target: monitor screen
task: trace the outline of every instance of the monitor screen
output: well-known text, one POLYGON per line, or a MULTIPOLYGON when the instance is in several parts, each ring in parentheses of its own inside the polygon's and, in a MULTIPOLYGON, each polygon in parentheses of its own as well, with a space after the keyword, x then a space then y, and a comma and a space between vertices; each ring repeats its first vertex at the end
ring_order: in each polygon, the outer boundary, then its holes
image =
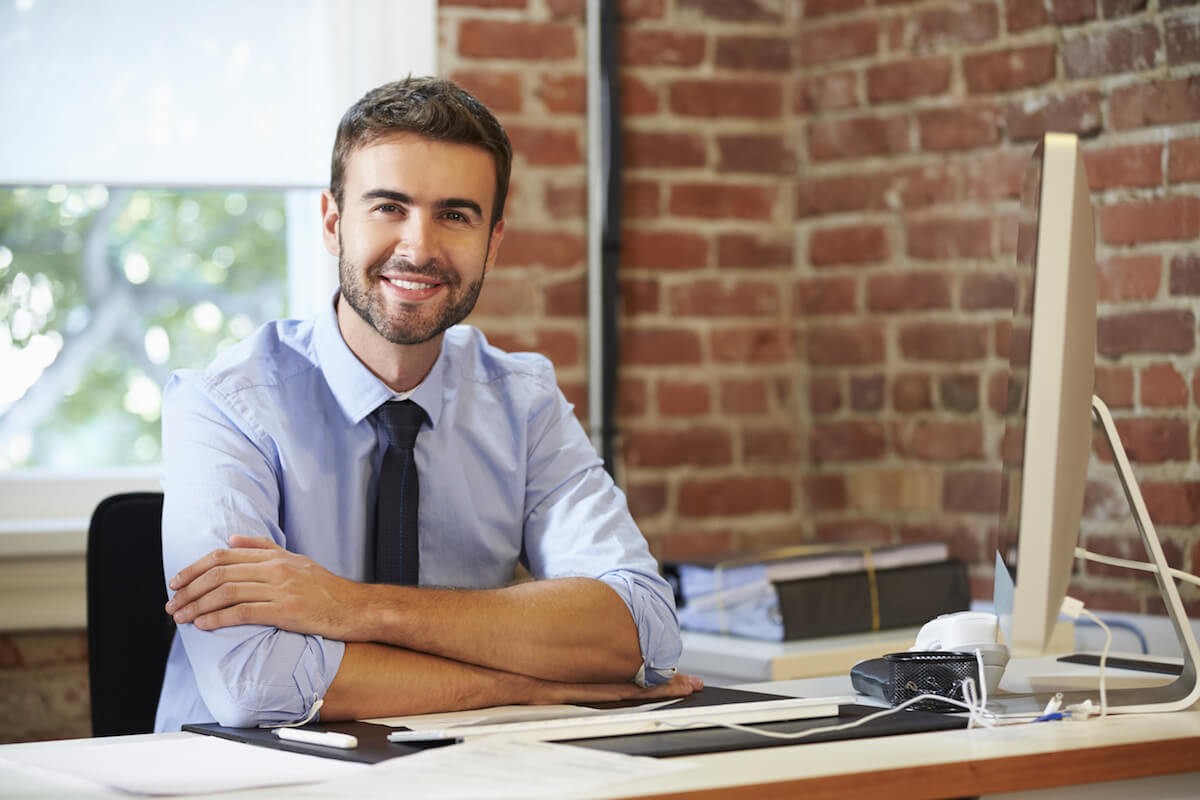
MULTIPOLYGON (((1093 219, 1087 178, 1075 135, 1047 134, 1036 150, 1025 175, 1018 226, 1017 279, 1011 340, 1008 409, 1002 451, 1004 465, 999 550, 1015 573, 1011 609, 998 591, 996 609, 1007 645, 1016 657, 1043 655, 1070 580, 1079 531, 1091 444, 1097 301, 1093 219)), ((997 574, 998 588, 1005 577, 997 574)))

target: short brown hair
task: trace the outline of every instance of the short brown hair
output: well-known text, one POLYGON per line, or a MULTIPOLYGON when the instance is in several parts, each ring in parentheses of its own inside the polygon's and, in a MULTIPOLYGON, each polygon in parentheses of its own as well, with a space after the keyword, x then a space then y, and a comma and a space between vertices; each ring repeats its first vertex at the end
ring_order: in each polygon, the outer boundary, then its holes
POLYGON ((505 131, 489 109, 468 92, 451 81, 434 77, 410 77, 372 89, 346 111, 338 126, 332 157, 330 189, 339 208, 343 205, 346 164, 352 152, 392 134, 409 132, 431 139, 480 147, 491 154, 495 167, 495 195, 491 221, 493 227, 502 217, 508 189, 512 157, 511 143, 505 131))

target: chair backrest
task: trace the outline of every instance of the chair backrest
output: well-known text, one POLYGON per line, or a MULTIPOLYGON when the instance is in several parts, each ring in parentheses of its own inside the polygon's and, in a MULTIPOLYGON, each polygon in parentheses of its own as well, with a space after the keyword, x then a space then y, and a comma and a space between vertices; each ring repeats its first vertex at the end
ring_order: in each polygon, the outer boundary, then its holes
POLYGON ((163 501, 162 493, 140 492, 110 496, 101 502, 93 513, 89 527, 87 553, 87 607, 91 712, 93 736, 152 732, 167 659, 175 624, 162 608, 167 600, 161 550, 161 521, 163 501))

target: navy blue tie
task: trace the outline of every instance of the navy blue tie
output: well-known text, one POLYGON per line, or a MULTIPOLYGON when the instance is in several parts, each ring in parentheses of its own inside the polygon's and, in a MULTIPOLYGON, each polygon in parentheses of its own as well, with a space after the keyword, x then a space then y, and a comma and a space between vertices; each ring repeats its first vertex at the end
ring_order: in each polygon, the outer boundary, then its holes
POLYGON ((410 400, 386 402, 376 412, 390 442, 384 454, 377 495, 375 537, 375 581, 383 583, 417 585, 419 581, 419 548, 418 525, 419 484, 414 451, 415 438, 426 416, 422 408, 410 400))

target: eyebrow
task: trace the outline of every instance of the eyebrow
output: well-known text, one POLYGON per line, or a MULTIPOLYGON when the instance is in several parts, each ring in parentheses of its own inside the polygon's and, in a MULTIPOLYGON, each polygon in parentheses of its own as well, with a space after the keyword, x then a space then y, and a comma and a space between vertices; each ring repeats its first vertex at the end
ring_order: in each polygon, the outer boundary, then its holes
MULTIPOLYGON (((390 200, 401 204, 414 205, 413 197, 406 193, 381 188, 367 191, 362 194, 362 201, 368 201, 382 199, 390 200)), ((467 198, 450 197, 439 200, 435 204, 436 209, 453 209, 470 211, 482 219, 482 209, 479 203, 467 198)))

